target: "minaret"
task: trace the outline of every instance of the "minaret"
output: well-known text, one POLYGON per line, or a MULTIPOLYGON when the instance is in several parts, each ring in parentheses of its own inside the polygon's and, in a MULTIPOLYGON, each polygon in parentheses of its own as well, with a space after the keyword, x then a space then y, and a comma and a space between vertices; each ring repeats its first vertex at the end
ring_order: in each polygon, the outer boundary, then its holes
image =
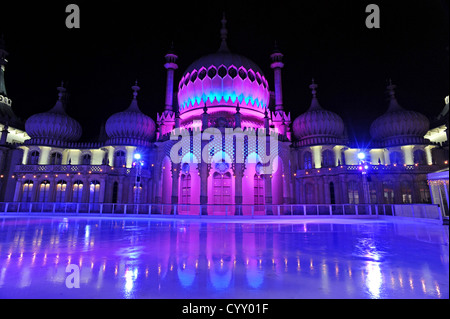
MULTIPOLYGON (((6 58, 8 54, 8 53, 5 49, 5 45, 3 35, 0 39, 0 97, 0 102, 4 103, 8 101, 7 96, 5 84, 4 77, 5 66, 7 62, 6 58)), ((0 144, 3 145, 6 143, 8 132, 9 134, 8 127, 8 123, 5 123, 1 132, 0 144)))
POLYGON ((176 125, 175 113, 173 105, 173 94, 174 72, 178 67, 176 63, 178 56, 174 52, 173 45, 172 41, 171 47, 165 57, 166 62, 164 66, 167 70, 166 92, 165 103, 165 107, 164 111, 161 115, 157 113, 158 133, 157 139, 172 131, 176 125))
POLYGON ((171 47, 169 51, 165 56, 166 62, 164 66, 167 70, 166 94, 165 103, 165 111, 173 111, 173 90, 174 76, 174 72, 178 67, 179 66, 175 63, 178 57, 174 52, 173 47, 173 43, 172 41, 171 47))
POLYGON ((8 96, 7 95, 4 78, 5 67, 8 61, 7 61, 6 57, 8 56, 8 52, 5 49, 5 43, 3 35, 2 35, 0 39, 0 94, 4 97, 8 96))
POLYGON ((280 135, 286 136, 289 141, 291 138, 291 134, 287 128, 288 128, 291 122, 290 117, 290 113, 286 114, 283 107, 282 86, 281 74, 281 70, 284 66, 282 61, 283 55, 279 50, 276 41, 274 50, 270 57, 272 61, 271 67, 274 71, 274 87, 275 99, 275 109, 272 113, 272 121, 277 131, 280 135))
POLYGON ((275 41, 275 45, 274 50, 270 57, 271 57, 272 63, 271 62, 271 67, 274 71, 275 98, 275 111, 283 111, 283 104, 282 89, 281 70, 284 66, 283 62, 282 61, 283 55, 279 50, 277 45, 275 41))

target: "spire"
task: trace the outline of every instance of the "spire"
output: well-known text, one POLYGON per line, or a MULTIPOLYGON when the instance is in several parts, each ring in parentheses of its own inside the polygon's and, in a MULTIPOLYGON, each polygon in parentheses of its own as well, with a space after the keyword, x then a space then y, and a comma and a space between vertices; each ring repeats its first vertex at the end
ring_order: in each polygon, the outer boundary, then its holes
POLYGON ((221 32, 220 30, 221 40, 222 40, 221 43, 219 50, 219 52, 229 52, 229 51, 226 40, 227 38, 228 30, 227 32, 226 25, 227 21, 225 17, 225 12, 223 12, 223 17, 221 21, 222 25, 221 32))
POLYGON ((309 87, 312 91, 313 98, 312 99, 310 107, 308 111, 315 110, 317 110, 322 109, 320 105, 316 96, 317 91, 316 90, 318 86, 315 82, 313 77, 312 82, 312 83, 309 87))
POLYGON ((390 79, 389 78, 389 83, 387 87, 388 93, 390 97, 389 106, 389 107, 387 112, 391 112, 395 111, 402 110, 402 108, 398 103, 395 96, 395 91, 396 85, 392 84, 392 80, 390 79))

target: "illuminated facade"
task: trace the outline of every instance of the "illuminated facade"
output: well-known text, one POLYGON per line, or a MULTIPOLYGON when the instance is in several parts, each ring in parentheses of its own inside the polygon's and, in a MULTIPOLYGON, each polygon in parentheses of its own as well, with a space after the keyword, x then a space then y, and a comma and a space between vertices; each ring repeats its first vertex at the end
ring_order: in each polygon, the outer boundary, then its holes
MULTIPOLYGON (((164 111, 156 116, 156 122, 138 107, 138 83, 132 86, 133 95, 129 108, 111 116, 106 123, 105 129, 108 137, 105 142, 89 143, 78 142, 82 131, 81 125, 65 112, 65 88, 61 84, 56 105, 47 112, 31 116, 25 123, 25 132, 11 128, 11 123, 2 119, 0 200, 10 202, 134 203, 180 204, 180 212, 191 213, 190 205, 215 205, 215 212, 226 206, 232 207, 230 213, 238 214, 252 206, 258 208, 273 204, 302 204, 429 203, 431 198, 426 174, 448 167, 448 106, 445 120, 430 130, 430 122, 424 115, 402 108, 395 98, 394 85, 389 85, 390 100, 388 110, 373 122, 370 131, 373 140, 369 149, 360 149, 351 143, 345 133, 344 123, 339 115, 322 107, 317 96, 318 85, 314 82, 310 85, 312 96, 310 107, 293 121, 283 105, 282 82, 283 54, 276 48, 271 56, 274 79, 273 92, 261 69, 248 58, 231 52, 226 45, 227 33, 225 17, 222 21, 220 48, 217 52, 201 57, 190 65, 181 76, 178 85, 174 88, 177 55, 172 50, 165 56, 167 73, 164 111), (193 140, 196 133, 203 133, 209 128, 214 128, 223 135, 227 129, 241 130, 230 143, 222 139, 206 160, 203 151, 209 141, 200 139, 200 149, 188 144, 179 153, 180 163, 172 161, 171 152, 178 140, 173 138, 173 131, 184 132, 193 140), (260 133, 261 128, 268 134, 277 134, 277 153, 269 153, 278 165, 270 172, 261 168, 265 166, 260 145, 248 143, 247 136, 260 133), (236 160, 238 151, 243 154, 243 163, 236 160), (242 142, 242 150, 236 148, 237 142, 242 142)), ((0 94, 2 109, 12 110, 4 88, 5 52, 2 48, 0 94)), ((209 214, 212 208, 207 207, 202 213, 209 214)), ((164 212, 171 213, 170 205, 164 212)))

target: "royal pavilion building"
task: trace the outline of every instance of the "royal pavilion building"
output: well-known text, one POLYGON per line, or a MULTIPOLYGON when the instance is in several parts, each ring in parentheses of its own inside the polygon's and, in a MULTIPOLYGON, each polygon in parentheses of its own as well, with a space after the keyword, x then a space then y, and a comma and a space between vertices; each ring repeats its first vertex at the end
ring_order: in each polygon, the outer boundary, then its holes
MULTIPOLYGON (((368 149, 357 148, 350 140, 342 118, 333 111, 333 106, 321 105, 319 85, 313 80, 308 84, 312 95, 301 98, 303 105, 295 106, 305 111, 294 120, 284 105, 282 86, 283 54, 276 48, 271 56, 274 83, 268 82, 261 68, 249 59, 228 49, 226 23, 223 18, 220 47, 217 52, 200 57, 181 73, 177 72, 177 55, 171 49, 165 57, 167 74, 164 111, 159 114, 151 114, 139 106, 139 82, 131 85, 130 104, 107 119, 105 127, 107 138, 103 141, 86 143, 81 140, 82 126, 66 112, 66 89, 62 83, 57 89, 56 103, 46 112, 32 115, 24 123, 13 114, 11 98, 6 94, 4 77, 7 53, 3 41, 0 47, 0 173, 0 201, 10 203, 76 203, 95 212, 99 203, 124 204, 160 204, 159 213, 173 213, 177 203, 177 213, 216 214, 226 210, 228 214, 245 214, 250 208, 253 212, 268 213, 274 205, 297 204, 391 204, 432 203, 428 174, 448 170, 448 100, 437 122, 402 105, 395 97, 395 84, 388 84, 389 103, 379 108, 385 110, 370 126, 371 143, 368 149), (223 136, 221 141, 214 138, 214 148, 203 151, 213 139, 205 139, 203 134, 213 128, 223 136), (189 141, 174 152, 183 135, 189 141), (276 165, 267 170, 267 154, 276 165), (231 140, 225 140, 227 129, 235 132, 231 140), (273 154, 272 143, 275 135, 277 152, 273 154), (175 152, 179 161, 172 160, 175 152), (249 141, 254 136, 256 143, 249 141)), ((448 206, 448 178, 446 192, 448 206)))

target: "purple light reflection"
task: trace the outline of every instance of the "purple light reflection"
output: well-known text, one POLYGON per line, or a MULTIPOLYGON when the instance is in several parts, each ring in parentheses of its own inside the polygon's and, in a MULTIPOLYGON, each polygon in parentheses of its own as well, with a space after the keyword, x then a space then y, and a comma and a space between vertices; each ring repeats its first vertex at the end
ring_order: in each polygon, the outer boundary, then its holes
POLYGON ((448 298, 448 230, 440 225, 359 220, 299 220, 280 224, 276 221, 252 223, 232 222, 226 223, 216 222, 135 219, 31 218, 0 218, 0 298, 312 298, 448 298), (80 289, 69 289, 65 287, 66 267, 70 264, 79 264, 81 276, 80 289))

